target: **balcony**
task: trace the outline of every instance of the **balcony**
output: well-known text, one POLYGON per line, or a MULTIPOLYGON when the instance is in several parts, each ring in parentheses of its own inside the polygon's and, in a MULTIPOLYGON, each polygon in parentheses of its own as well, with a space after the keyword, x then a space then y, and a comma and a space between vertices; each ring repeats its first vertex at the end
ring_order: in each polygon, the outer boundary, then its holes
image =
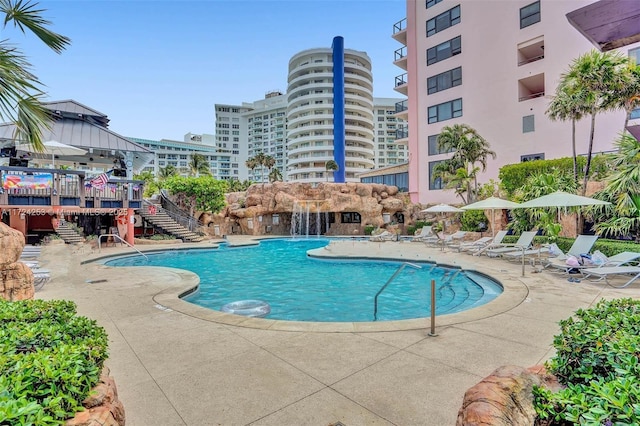
POLYGON ((542 37, 538 38, 518 45, 518 66, 521 66, 544 59, 544 41, 542 37))
POLYGON ((401 43, 406 46, 407 28, 407 19, 403 17, 403 19, 395 23, 393 27, 393 33, 392 37, 397 41, 401 43))
POLYGON ((395 77, 395 83, 394 90, 406 96, 407 96, 408 92, 407 79, 407 73, 405 73, 395 77))
POLYGON ((404 126, 406 127, 401 127, 397 129, 396 129, 395 133, 396 139, 406 139, 410 136, 409 135, 408 127, 404 126))
POLYGON ((7 207, 25 207, 43 209, 56 206, 97 209, 112 209, 141 208, 143 199, 143 181, 111 179, 102 188, 92 187, 89 181, 85 179, 85 172, 66 170, 56 170, 22 167, 0 166, 0 180, 2 184, 0 191, 0 206, 7 207))
POLYGON ((522 79, 518 81, 518 91, 519 101, 521 102, 545 96, 545 89, 544 74, 538 74, 533 76, 522 79))
POLYGON ((396 114, 401 113, 408 110, 408 100, 402 100, 404 101, 397 102, 395 105, 395 112, 396 114))
POLYGON ((407 48, 408 47, 404 46, 395 51, 394 54, 394 64, 399 67, 406 71, 407 69, 407 48))

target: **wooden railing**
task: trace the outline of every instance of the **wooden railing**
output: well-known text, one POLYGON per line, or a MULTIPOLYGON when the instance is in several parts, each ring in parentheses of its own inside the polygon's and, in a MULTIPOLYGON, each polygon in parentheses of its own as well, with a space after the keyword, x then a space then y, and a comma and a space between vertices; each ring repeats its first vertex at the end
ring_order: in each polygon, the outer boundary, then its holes
POLYGON ((98 188, 91 186, 85 172, 81 171, 4 166, 0 166, 0 206, 16 207, 21 206, 64 206, 86 208, 141 208, 143 199, 143 181, 116 179, 110 179, 104 187, 98 188))

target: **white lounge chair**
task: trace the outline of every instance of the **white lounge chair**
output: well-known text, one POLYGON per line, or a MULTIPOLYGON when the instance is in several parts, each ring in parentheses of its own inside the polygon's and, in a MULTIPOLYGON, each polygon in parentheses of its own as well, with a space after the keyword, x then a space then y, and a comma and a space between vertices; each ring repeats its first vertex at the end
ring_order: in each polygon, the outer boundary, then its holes
POLYGON ((381 233, 377 235, 373 236, 371 236, 369 240, 373 242, 394 241, 398 240, 397 239, 397 235, 386 230, 381 233))
MULTIPOLYGON (((562 259, 566 260, 569 255, 579 258, 581 254, 586 254, 590 252, 598 237, 595 235, 579 235, 577 237, 568 251, 553 259, 562 259)), ((535 255, 539 258, 542 253, 549 253, 549 247, 541 247, 538 249, 525 250, 524 255, 527 256, 535 255)), ((515 251, 511 253, 506 253, 502 256, 511 260, 515 259, 517 260, 521 259, 522 251, 515 251)))
POLYGON ((501 244, 500 247, 487 249, 486 252, 489 257, 497 257, 501 256, 506 253, 510 253, 520 249, 521 257, 524 250, 525 251, 528 250, 531 246, 534 238, 538 231, 526 231, 521 234, 519 238, 515 244, 501 244))
POLYGON ((640 253, 634 252, 622 252, 615 255, 608 257, 604 263, 600 265, 579 265, 577 266, 567 265, 565 260, 552 261, 544 267, 551 267, 559 269, 562 272, 567 273, 573 269, 578 270, 584 274, 586 269, 591 269, 607 267, 629 266, 633 266, 632 263, 640 261, 640 253))
POLYGON ((471 241, 462 242, 458 247, 459 251, 474 251, 482 248, 491 243, 493 239, 492 237, 482 237, 475 240, 471 241))
POLYGON ((586 278, 593 276, 599 277, 600 280, 604 280, 609 285, 616 288, 624 288, 628 286, 640 277, 640 266, 603 266, 605 267, 593 268, 586 268, 581 270, 585 277, 586 278), (609 277, 618 277, 620 276, 631 277, 627 282, 621 285, 612 285, 609 281, 609 277))
POLYGON ((509 232, 506 230, 502 230, 497 233, 489 243, 481 247, 473 248, 465 250, 469 253, 475 255, 480 255, 487 250, 493 248, 497 248, 502 247, 502 243, 505 237, 509 232))
POLYGON ((36 291, 40 290, 51 278, 50 271, 45 269, 35 268, 31 268, 32 272, 34 276, 34 287, 36 291))
POLYGON ((432 231, 432 226, 423 226, 419 234, 416 235, 410 240, 415 242, 416 241, 422 242, 426 239, 424 238, 432 237, 435 235, 432 231))
POLYGON ((467 233, 467 231, 458 231, 453 234, 446 236, 443 240, 443 244, 448 247, 458 249, 459 252, 460 250, 459 248, 463 241, 463 240, 467 233))

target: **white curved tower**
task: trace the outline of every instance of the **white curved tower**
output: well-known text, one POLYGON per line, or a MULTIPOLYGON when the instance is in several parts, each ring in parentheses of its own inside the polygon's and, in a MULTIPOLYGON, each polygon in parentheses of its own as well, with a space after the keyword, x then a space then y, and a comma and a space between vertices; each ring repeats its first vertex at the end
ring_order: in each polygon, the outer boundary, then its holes
MULTIPOLYGON (((374 145, 373 84, 370 59, 366 53, 347 49, 341 49, 339 59, 334 62, 336 52, 334 39, 334 48, 321 48, 305 50, 293 56, 289 62, 287 100, 287 113, 288 181, 307 182, 324 182, 327 178, 325 165, 328 160, 335 160, 340 167, 344 157, 344 182, 359 182, 358 174, 374 167, 374 145), (341 158, 340 149, 343 143, 344 151, 341 158), (345 92, 339 91, 342 84, 345 92), (334 153, 334 145, 338 151, 334 153)), ((328 181, 334 181, 330 175, 328 181)))

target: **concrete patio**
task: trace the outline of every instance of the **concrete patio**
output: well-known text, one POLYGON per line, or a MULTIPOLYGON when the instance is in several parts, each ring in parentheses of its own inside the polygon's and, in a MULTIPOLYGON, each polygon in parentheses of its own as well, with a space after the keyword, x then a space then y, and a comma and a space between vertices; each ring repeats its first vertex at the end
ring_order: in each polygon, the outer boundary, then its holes
MULTIPOLYGON (((350 255, 432 261, 475 269, 497 278, 505 287, 505 294, 489 304, 461 314, 437 317, 437 337, 429 337, 427 319, 378 323, 303 323, 244 318, 204 309, 178 299, 177 295, 198 284, 198 277, 191 273, 167 268, 111 268, 96 262, 81 263, 98 257, 133 252, 127 247, 102 248, 101 253, 86 253, 61 244, 44 247, 40 263, 51 271, 52 279, 35 297, 74 300, 80 314, 95 319, 110 335, 110 356, 108 362, 126 411, 128 426, 181 425, 328 425, 339 422, 345 425, 453 425, 465 391, 501 365, 512 364, 528 367, 543 362, 552 354, 551 343, 558 330, 557 322, 603 298, 640 297, 640 284, 621 290, 590 282, 570 283, 563 276, 546 272, 538 273, 528 264, 523 278, 520 264, 425 247, 423 243, 401 242, 379 243, 344 241, 316 251, 325 257, 350 255)), ((230 243, 245 244, 251 240, 236 236, 230 243)), ((211 242, 179 247, 213 247, 211 242)), ((158 246, 137 246, 142 250, 158 250, 158 246)))

